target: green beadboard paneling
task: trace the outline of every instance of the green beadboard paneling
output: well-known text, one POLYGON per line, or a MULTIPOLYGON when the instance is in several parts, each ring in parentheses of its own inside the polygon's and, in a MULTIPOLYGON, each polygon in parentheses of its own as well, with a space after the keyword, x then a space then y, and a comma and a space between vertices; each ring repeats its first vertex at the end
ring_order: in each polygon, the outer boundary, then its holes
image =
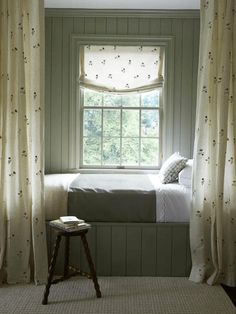
POLYGON ((183 23, 183 33, 182 64, 182 76, 181 97, 182 95, 181 102, 181 118, 180 125, 181 123, 180 135, 181 139, 180 150, 181 154, 187 157, 190 157, 191 147, 191 141, 192 127, 191 123, 192 115, 192 108, 191 101, 192 103, 193 74, 192 76, 193 70, 193 38, 194 40, 193 32, 194 28, 193 27, 193 22, 186 19, 183 23))
MULTIPOLYGON (((185 223, 107 223, 91 222, 92 227, 86 235, 91 254, 98 276, 179 276, 184 277, 189 276, 191 265, 191 260, 189 240, 189 225, 185 223)), ((89 268, 84 252, 80 237, 78 236, 70 238, 70 265, 77 267, 81 270, 88 272, 89 268)), ((64 253, 64 236, 62 240, 57 261, 56 269, 58 273, 63 271, 64 253)), ((55 232, 47 223, 47 238, 49 251, 51 256, 55 240, 55 232)))
POLYGON ((85 19, 85 30, 84 32, 88 34, 95 34, 96 32, 96 18, 94 17, 89 17, 85 19))
POLYGON ((156 229, 153 225, 153 227, 146 227, 146 226, 142 228, 142 253, 141 270, 141 274, 145 276, 155 276, 156 274, 156 265, 157 255, 156 248, 157 250, 156 239, 156 229), (148 256, 149 258, 146 257, 148 256))
POLYGON ((150 22, 150 35, 159 35, 161 32, 161 20, 159 19, 151 19, 150 22))
POLYGON ((192 157, 193 153, 194 139, 195 133, 195 129, 193 126, 195 125, 196 111, 196 103, 197 83, 198 64, 199 54, 199 43, 200 25, 200 21, 195 19, 193 28, 194 26, 193 51, 193 60, 192 79, 192 96, 191 105, 192 112, 191 123, 192 129, 190 142, 191 144, 191 149, 190 154, 192 157))
POLYGON ((141 226, 136 225, 136 226, 131 227, 127 228, 127 249, 126 256, 127 264, 126 269, 128 274, 132 276, 134 275, 139 276, 141 275, 141 263, 142 241, 141 226))
POLYGON ((197 70, 198 66, 199 26, 199 17, 194 12, 188 12, 173 15, 173 11, 170 15, 161 13, 160 15, 144 12, 143 17, 141 13, 128 16, 124 11, 123 17, 121 11, 118 16, 111 13, 107 15, 93 12, 90 17, 87 10, 85 16, 81 13, 74 16, 66 14, 60 17, 52 12, 52 18, 48 10, 45 23, 46 33, 46 55, 45 88, 46 94, 45 101, 46 111, 45 124, 45 149, 46 173, 68 172, 76 168, 78 154, 75 150, 79 126, 76 123, 77 108, 70 107, 70 82, 70 60, 71 56, 70 41, 71 34, 106 35, 128 35, 132 37, 139 36, 174 36, 174 55, 173 66, 174 78, 172 94, 173 98, 173 114, 166 120, 173 121, 173 130, 164 141, 164 145, 168 146, 168 154, 175 151, 179 151, 188 157, 192 157, 195 121, 197 70))
POLYGON ((58 17, 52 19, 52 35, 51 39, 52 43, 51 74, 51 117, 50 122, 51 126, 50 130, 51 142, 51 166, 50 168, 51 172, 61 172, 62 146, 62 107, 62 80, 63 76, 62 69, 62 50, 63 46, 62 35, 62 18, 56 18, 58 17))
POLYGON ((117 22, 115 18, 108 17, 106 20, 107 20, 106 27, 107 25, 106 32, 108 34, 112 34, 110 35, 116 34, 117 30, 117 22))
POLYGON ((111 256, 111 261, 112 275, 117 276, 125 276, 126 274, 126 227, 121 225, 121 226, 116 225, 112 227, 112 236, 111 234, 112 240, 112 244, 111 251, 112 249, 111 256))
POLYGON ((109 276, 111 273, 111 245, 112 241, 111 232, 111 228, 108 224, 108 226, 97 226, 97 230, 96 234, 97 236, 96 241, 97 245, 96 250, 96 257, 97 271, 100 275, 109 276))
POLYGON ((172 19, 161 19, 161 21, 160 30, 162 35, 169 35, 171 34, 172 24, 172 19))
POLYGON ((180 134, 181 122, 180 124, 181 118, 181 95, 182 73, 182 51, 183 47, 182 43, 183 33, 183 21, 180 19, 173 19, 172 24, 172 33, 175 37, 175 63, 174 79, 175 83, 174 96, 174 116, 175 118, 173 122, 173 150, 175 151, 179 151, 180 147, 181 139, 180 134))
POLYGON ((139 19, 139 34, 144 35, 149 35, 150 33, 150 20, 148 19, 139 19))
POLYGON ((182 227, 178 226, 177 227, 173 227, 172 232, 172 268, 171 270, 172 276, 176 277, 180 277, 185 275, 186 267, 186 245, 185 247, 186 241, 186 236, 187 236, 186 232, 186 228, 181 226, 182 227))
POLYGON ((69 156, 69 144, 68 140, 69 136, 69 117, 68 104, 70 100, 70 73, 69 69, 70 53, 70 35, 73 30, 73 20, 70 18, 63 18, 63 28, 62 39, 63 43, 62 50, 62 110, 62 120, 61 129, 62 139, 61 137, 62 142, 61 165, 62 169, 68 168, 69 156))
POLYGON ((106 25, 107 19, 103 17, 100 17, 96 18, 95 22, 95 26, 96 34, 105 34, 106 32, 106 28, 107 30, 106 25))
POLYGON ((117 34, 122 35, 126 35, 128 32, 128 18, 117 18, 117 34))
POLYGON ((172 228, 168 226, 163 225, 158 228, 157 233, 157 271, 156 275, 159 276, 171 276, 172 260, 172 228))
POLYGON ((51 166, 51 89, 52 91, 51 85, 51 81, 52 49, 52 24, 51 22, 52 18, 48 17, 45 21, 45 27, 47 32, 45 40, 45 46, 47 47, 45 53, 45 135, 46 133, 45 140, 45 170, 47 173, 50 172, 51 166))
POLYGON ((73 20, 73 32, 76 33, 83 34, 85 29, 85 21, 84 17, 75 17, 70 19, 73 20))
POLYGON ((137 18, 131 18, 133 19, 128 19, 128 34, 131 35, 137 35, 139 32, 139 19, 137 18))

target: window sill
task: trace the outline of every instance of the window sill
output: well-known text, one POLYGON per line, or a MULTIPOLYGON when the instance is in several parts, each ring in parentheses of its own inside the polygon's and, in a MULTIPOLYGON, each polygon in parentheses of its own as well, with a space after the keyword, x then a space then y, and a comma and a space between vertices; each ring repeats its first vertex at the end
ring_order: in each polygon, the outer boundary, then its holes
POLYGON ((91 174, 157 174, 159 173, 159 169, 95 169, 83 168, 77 168, 79 169, 74 169, 70 172, 86 173, 91 174))

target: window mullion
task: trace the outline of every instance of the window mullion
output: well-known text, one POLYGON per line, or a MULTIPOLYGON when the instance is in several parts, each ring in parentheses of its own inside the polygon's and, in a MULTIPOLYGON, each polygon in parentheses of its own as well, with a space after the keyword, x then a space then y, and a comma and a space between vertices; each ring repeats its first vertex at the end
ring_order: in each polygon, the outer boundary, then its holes
POLYGON ((141 95, 139 95, 139 158, 138 165, 140 168, 141 164, 141 95))
POLYGON ((101 164, 103 167, 103 121, 104 109, 103 111, 104 105, 103 107, 104 103, 104 94, 102 94, 102 106, 101 111, 102 109, 101 122, 101 164))
POLYGON ((120 167, 122 164, 122 130, 123 128, 122 129, 123 121, 122 117, 123 115, 123 110, 121 106, 120 113, 120 167))

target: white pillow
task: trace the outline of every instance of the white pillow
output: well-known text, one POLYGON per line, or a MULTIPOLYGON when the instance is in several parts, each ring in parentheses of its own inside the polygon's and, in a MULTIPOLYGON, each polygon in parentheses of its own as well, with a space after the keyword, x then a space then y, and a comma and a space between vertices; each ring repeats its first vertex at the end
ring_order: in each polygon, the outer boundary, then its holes
POLYGON ((190 158, 187 162, 185 167, 180 172, 178 176, 179 182, 179 184, 183 185, 189 188, 191 188, 192 182, 192 170, 193 160, 191 159, 190 158))
POLYGON ((167 159, 162 166, 160 170, 159 175, 161 183, 165 183, 164 184, 173 182, 178 181, 178 175, 181 170, 185 167, 187 160, 187 158, 183 157, 178 153, 176 152, 167 159))

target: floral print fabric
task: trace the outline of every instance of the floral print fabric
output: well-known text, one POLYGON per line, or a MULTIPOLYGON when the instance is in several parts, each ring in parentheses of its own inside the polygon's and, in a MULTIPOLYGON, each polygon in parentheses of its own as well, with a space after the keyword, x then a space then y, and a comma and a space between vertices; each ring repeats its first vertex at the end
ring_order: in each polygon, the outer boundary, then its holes
POLYGON ((236 286, 236 159, 236 105, 235 101, 236 83, 235 77, 236 73, 236 2, 227 0, 201 1, 201 26, 198 92, 197 113, 194 154, 193 201, 193 209, 191 217, 190 232, 192 260, 192 268, 190 279, 197 282, 206 282, 210 284, 221 283, 231 286, 236 286))
POLYGON ((87 45, 80 48, 80 57, 81 65, 80 86, 84 86, 90 88, 102 91, 119 92, 145 91, 154 89, 163 85, 164 55, 164 50, 160 47, 134 46, 103 46, 87 45))
POLYGON ((39 0, 1 0, 0 9, 0 37, 1 43, 0 50, 0 145, 1 149, 0 162, 0 265, 1 273, 4 274, 8 283, 30 282, 31 273, 34 272, 34 279, 37 284, 45 281, 47 273, 47 259, 44 208, 44 192, 43 188, 44 174, 44 151, 43 147, 44 113, 44 80, 43 76, 44 66, 44 0, 39 0))

